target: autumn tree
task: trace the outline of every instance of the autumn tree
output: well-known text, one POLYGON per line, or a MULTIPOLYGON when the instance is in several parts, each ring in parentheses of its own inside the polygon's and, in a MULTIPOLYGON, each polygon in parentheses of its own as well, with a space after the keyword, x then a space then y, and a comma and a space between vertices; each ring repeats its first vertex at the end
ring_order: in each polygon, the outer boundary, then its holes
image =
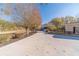
POLYGON ((31 23, 31 28, 35 29, 39 29, 37 30, 41 29, 41 17, 38 9, 35 8, 32 13, 32 16, 30 17, 31 23))
POLYGON ((46 26, 49 31, 60 31, 60 30, 64 31, 63 27, 64 29, 64 22, 63 18, 55 18, 51 20, 46 26))
POLYGON ((51 21, 56 27, 60 27, 64 24, 64 20, 61 18, 55 18, 51 21))
MULTIPOLYGON (((12 4, 5 6, 7 7, 9 7, 13 8, 8 10, 10 11, 6 13, 11 15, 13 20, 16 25, 24 27, 27 31, 27 29, 31 29, 35 28, 33 29, 40 27, 41 27, 41 18, 39 12, 39 11, 36 4, 32 4, 32 3, 27 4, 23 3, 24 4, 12 4)), ((8 8, 4 9, 7 10, 7 9, 8 8)))

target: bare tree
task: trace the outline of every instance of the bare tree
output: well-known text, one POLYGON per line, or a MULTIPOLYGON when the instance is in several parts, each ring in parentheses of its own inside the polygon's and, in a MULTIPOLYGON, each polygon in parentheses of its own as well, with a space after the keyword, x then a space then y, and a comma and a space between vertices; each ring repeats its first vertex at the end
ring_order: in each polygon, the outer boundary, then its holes
MULTIPOLYGON (((33 29, 34 27, 34 29, 38 27, 41 27, 41 19, 38 8, 37 9, 37 4, 33 4, 31 3, 27 4, 23 3, 24 4, 7 4, 5 10, 7 12, 9 12, 7 13, 11 15, 14 22, 15 23, 19 26, 21 26, 25 28, 26 30, 29 29, 33 29), (9 8, 11 9, 8 9, 9 8)), ((28 31, 27 30, 27 32, 28 32, 28 31)))

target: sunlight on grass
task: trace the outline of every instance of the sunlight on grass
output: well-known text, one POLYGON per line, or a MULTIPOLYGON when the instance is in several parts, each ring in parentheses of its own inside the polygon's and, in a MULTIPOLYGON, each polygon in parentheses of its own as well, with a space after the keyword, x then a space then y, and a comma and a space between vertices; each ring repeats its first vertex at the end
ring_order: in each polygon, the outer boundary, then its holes
POLYGON ((11 34, 1 34, 0 37, 0 43, 6 42, 7 41, 11 41, 9 40, 13 37, 12 36, 11 34))

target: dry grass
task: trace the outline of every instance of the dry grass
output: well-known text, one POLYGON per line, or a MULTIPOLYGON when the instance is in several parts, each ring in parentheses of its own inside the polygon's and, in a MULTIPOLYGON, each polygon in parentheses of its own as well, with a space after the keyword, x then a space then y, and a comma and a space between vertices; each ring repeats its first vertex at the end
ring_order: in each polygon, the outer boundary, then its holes
POLYGON ((0 43, 6 42, 11 40, 12 36, 11 34, 1 34, 0 37, 0 43))

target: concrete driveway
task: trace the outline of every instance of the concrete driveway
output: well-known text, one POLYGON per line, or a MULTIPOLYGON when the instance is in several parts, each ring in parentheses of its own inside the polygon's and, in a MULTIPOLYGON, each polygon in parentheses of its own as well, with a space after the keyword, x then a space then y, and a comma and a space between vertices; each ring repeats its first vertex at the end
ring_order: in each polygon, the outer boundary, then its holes
MULTIPOLYGON (((56 35, 46 34, 42 32, 39 32, 29 37, 23 39, 15 42, 2 47, 0 47, 0 55, 9 56, 48 56, 46 55, 51 56, 64 56, 62 55, 67 56, 73 55, 71 56, 75 55, 73 56, 77 55, 75 56, 79 55, 79 40, 75 40, 74 38, 74 41, 71 37, 71 39, 69 38, 65 38, 67 39, 58 37, 54 36, 56 35)), ((63 37, 62 35, 61 37, 63 37)))

